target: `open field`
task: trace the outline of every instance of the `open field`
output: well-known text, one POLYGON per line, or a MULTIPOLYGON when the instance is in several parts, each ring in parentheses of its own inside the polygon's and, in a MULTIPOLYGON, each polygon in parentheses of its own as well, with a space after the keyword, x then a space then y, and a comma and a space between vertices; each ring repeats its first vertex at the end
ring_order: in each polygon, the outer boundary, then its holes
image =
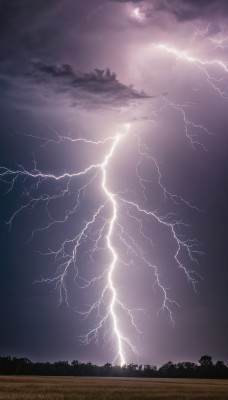
POLYGON ((77 377, 14 377, 0 376, 0 400, 92 400, 146 400, 150 399, 183 400, 188 400, 192 399, 197 400, 205 399, 222 400, 228 399, 228 380, 223 381, 215 380, 179 379, 133 378, 111 378, 77 377))

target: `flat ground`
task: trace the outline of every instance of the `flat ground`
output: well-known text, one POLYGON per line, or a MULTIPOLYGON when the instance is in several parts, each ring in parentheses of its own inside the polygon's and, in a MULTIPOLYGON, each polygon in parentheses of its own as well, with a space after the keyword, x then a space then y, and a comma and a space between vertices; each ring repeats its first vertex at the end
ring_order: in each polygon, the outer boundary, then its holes
POLYGON ((187 379, 125 378, 105 378, 73 377, 12 377, 0 376, 0 400, 92 400, 144 400, 155 399, 159 400, 163 399, 170 400, 200 400, 204 399, 217 400, 228 400, 228 380, 205 380, 187 379))

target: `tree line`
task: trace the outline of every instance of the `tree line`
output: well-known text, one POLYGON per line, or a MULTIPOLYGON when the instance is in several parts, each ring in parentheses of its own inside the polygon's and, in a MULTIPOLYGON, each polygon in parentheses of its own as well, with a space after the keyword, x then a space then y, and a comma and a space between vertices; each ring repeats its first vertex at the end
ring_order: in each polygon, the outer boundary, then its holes
POLYGON ((187 362, 180 362, 176 364, 170 361, 164 364, 159 368, 153 365, 140 365, 132 363, 128 365, 119 366, 108 363, 101 366, 95 365, 90 362, 84 363, 74 360, 70 363, 67 361, 58 361, 53 363, 47 362, 33 362, 26 358, 18 358, 9 356, 5 357, 0 357, 0 375, 28 375, 73 376, 90 376, 113 377, 154 377, 177 378, 205 378, 228 379, 228 366, 222 361, 213 362, 211 356, 203 355, 197 363, 187 362))

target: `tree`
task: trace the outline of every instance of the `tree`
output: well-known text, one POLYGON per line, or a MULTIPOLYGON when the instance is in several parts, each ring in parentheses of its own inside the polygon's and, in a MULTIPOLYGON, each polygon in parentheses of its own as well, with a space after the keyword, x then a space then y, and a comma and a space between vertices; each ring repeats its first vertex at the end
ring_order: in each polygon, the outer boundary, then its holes
POLYGON ((200 366, 206 368, 214 367, 213 366, 212 357, 207 355, 204 355, 203 357, 202 355, 199 361, 200 366))
POLYGON ((211 378, 214 376, 215 370, 214 365, 212 361, 212 357, 207 355, 205 355, 201 357, 199 361, 200 366, 199 367, 199 376, 202 377, 207 378, 211 378))
POLYGON ((159 370, 159 374, 160 372, 162 376, 171 377, 175 376, 176 374, 176 365, 174 364, 170 361, 169 361, 163 365, 162 366, 159 370))
POLYGON ((215 365, 215 369, 216 377, 219 378, 228 378, 228 369, 224 363, 223 361, 217 361, 215 365))

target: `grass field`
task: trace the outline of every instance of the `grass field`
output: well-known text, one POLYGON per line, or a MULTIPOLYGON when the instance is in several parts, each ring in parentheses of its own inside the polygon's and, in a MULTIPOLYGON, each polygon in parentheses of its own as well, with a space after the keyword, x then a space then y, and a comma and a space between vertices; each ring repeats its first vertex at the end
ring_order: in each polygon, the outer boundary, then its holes
POLYGON ((183 400, 188 400, 192 399, 197 400, 205 399, 216 400, 224 400, 228 399, 228 380, 224 381, 214 380, 179 379, 123 378, 90 378, 86 377, 82 378, 74 377, 6 377, 0 376, 0 400, 92 400, 146 400, 150 399, 183 400))

